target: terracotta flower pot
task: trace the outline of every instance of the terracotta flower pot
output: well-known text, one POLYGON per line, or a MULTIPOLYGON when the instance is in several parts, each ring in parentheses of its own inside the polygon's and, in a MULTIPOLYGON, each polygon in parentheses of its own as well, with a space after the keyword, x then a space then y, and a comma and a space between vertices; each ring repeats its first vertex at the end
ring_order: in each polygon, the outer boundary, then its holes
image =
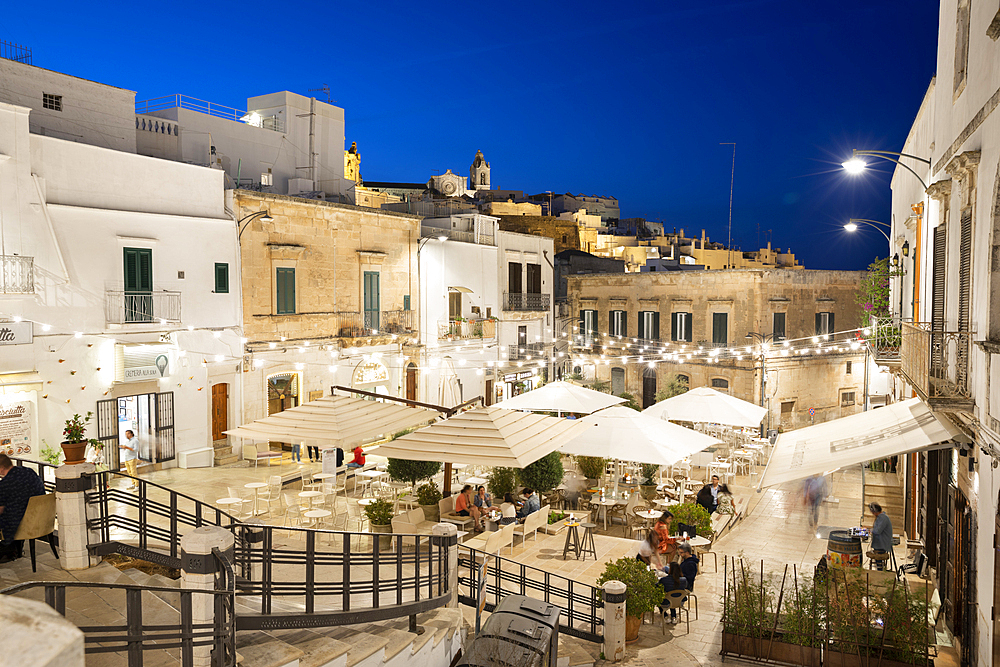
POLYGON ((64 463, 69 465, 85 463, 85 455, 88 441, 76 442, 69 442, 65 441, 61 443, 64 454, 64 463))
POLYGON ((626 633, 625 638, 626 642, 638 640, 639 632, 642 622, 642 618, 630 615, 626 615, 626 633))

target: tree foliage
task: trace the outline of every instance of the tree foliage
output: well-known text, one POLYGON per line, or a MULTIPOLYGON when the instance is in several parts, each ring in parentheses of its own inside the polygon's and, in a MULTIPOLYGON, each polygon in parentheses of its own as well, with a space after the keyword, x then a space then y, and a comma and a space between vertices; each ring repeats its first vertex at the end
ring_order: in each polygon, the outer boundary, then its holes
POLYGON ((387 471, 391 479, 402 482, 408 482, 414 485, 417 481, 432 477, 440 471, 442 463, 429 461, 417 461, 401 459, 388 458, 387 471))
POLYGON ((549 492, 562 482, 564 471, 559 452, 555 451, 521 469, 517 470, 516 476, 520 484, 525 487, 529 487, 540 493, 549 492))
POLYGON ((862 307, 862 326, 871 326, 876 318, 888 317, 890 313, 890 274, 889 259, 876 259, 868 268, 865 276, 861 281, 855 296, 855 302, 862 307))
POLYGON ((664 387, 657 391, 655 395, 655 401, 659 402, 687 392, 689 388, 687 379, 683 378, 677 374, 672 374, 664 387))
POLYGON ((596 582, 598 587, 609 581, 620 581, 626 585, 626 614, 635 617, 640 617, 645 614, 656 609, 664 600, 664 590, 659 584, 656 576, 646 564, 633 557, 624 557, 615 561, 611 561, 607 563, 604 571, 596 582))
POLYGON ((622 404, 621 403, 622 407, 627 407, 640 412, 642 408, 633 395, 627 392, 622 392, 618 397, 626 399, 626 402, 622 404))
POLYGON ((487 476, 487 488, 494 498, 501 502, 506 494, 514 492, 517 484, 516 469, 508 467, 502 467, 498 466, 491 469, 487 476))

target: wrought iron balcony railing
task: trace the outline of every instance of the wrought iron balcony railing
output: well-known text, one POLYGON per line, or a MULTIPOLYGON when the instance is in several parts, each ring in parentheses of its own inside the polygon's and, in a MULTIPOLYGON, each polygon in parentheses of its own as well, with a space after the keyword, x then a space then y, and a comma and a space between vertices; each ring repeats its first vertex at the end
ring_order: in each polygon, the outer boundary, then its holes
POLYGON ((504 292, 503 311, 514 311, 543 312, 549 310, 551 303, 550 294, 544 293, 526 293, 504 292))
POLYGON ((16 255, 0 255, 0 294, 34 294, 33 258, 16 255))
POLYGON ((483 319, 485 320, 454 320, 438 323, 438 338, 444 340, 489 339, 496 338, 496 320, 483 319))
POLYGON ((528 343, 517 345, 508 345, 508 360, 514 361, 521 360, 539 360, 544 358, 546 350, 546 344, 542 343, 528 343))
POLYGON ((334 313, 336 320, 335 329, 335 336, 345 338, 353 338, 380 335, 396 335, 409 333, 413 331, 413 310, 396 310, 389 311, 340 312, 334 313))
POLYGON ((165 322, 181 322, 181 292, 175 291, 156 291, 148 293, 132 292, 121 290, 107 290, 105 303, 106 317, 106 322, 110 324, 119 324, 165 322))
POLYGON ((874 318, 869 324, 867 338, 869 346, 877 363, 888 365, 900 363, 901 345, 901 323, 911 323, 911 318, 901 318, 897 316, 890 317, 874 318))
POLYGON ((969 371, 969 357, 973 331, 933 331, 930 323, 911 323, 901 322, 900 327, 900 368, 907 381, 923 399, 940 409, 966 409, 972 402, 968 379, 969 371))

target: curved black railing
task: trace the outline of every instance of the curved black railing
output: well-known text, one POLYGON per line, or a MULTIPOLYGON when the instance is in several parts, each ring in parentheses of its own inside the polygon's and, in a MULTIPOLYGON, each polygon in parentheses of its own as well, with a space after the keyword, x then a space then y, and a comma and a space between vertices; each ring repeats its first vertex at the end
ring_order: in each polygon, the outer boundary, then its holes
POLYGON ((84 634, 85 652, 89 654, 104 653, 126 653, 129 667, 141 667, 143 663, 143 651, 179 649, 182 667, 194 667, 194 647, 212 646, 212 665, 218 667, 232 667, 236 665, 234 607, 235 579, 231 566, 217 548, 212 550, 217 567, 216 588, 211 590, 96 582, 62 581, 26 582, 0 590, 0 594, 12 595, 43 588, 45 602, 59 613, 65 615, 67 591, 87 590, 120 591, 124 593, 124 623, 87 626, 78 626, 84 634), (170 624, 143 622, 142 593, 179 595, 178 622, 170 624), (191 597, 195 595, 210 595, 214 596, 215 614, 214 623, 194 624, 191 597))
POLYGON ((58 466, 46 462, 16 457, 10 457, 13 462, 18 466, 30 468, 42 479, 47 492, 53 492, 55 487, 54 476, 54 471, 58 466), (46 480, 45 469, 53 469, 52 481, 46 480))

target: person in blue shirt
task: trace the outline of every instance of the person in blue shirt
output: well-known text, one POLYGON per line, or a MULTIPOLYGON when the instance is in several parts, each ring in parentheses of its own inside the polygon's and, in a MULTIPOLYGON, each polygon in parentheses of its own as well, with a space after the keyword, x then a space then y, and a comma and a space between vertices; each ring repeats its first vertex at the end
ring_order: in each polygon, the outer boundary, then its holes
POLYGON ((20 557, 23 549, 23 541, 13 541, 26 509, 30 498, 45 493, 44 484, 36 473, 27 467, 15 466, 10 458, 5 454, 0 454, 0 563, 5 563, 20 557))
MULTIPOLYGON (((660 578, 659 583, 663 588, 665 593, 675 590, 689 590, 689 584, 687 578, 683 576, 681 567, 676 561, 669 564, 666 576, 660 578)), ((670 623, 677 623, 676 608, 670 608, 670 623)), ((661 608, 662 613, 666 616, 666 608, 661 608)))
POLYGON ((683 575, 687 581, 687 589, 693 591, 693 587, 698 571, 699 559, 694 554, 692 548, 688 542, 684 542, 679 546, 678 550, 680 554, 680 568, 683 575))
MULTIPOLYGON (((871 535, 871 546, 873 551, 880 554, 888 553, 892 549, 893 543, 891 520, 883 511, 879 503, 871 502, 868 507, 875 518, 872 528, 871 535)), ((886 560, 877 560, 876 567, 879 571, 884 569, 886 560)))
POLYGON ((537 494, 530 488, 525 488, 524 493, 526 500, 520 511, 518 513, 518 517, 522 519, 533 513, 538 511, 540 508, 540 502, 537 494))

